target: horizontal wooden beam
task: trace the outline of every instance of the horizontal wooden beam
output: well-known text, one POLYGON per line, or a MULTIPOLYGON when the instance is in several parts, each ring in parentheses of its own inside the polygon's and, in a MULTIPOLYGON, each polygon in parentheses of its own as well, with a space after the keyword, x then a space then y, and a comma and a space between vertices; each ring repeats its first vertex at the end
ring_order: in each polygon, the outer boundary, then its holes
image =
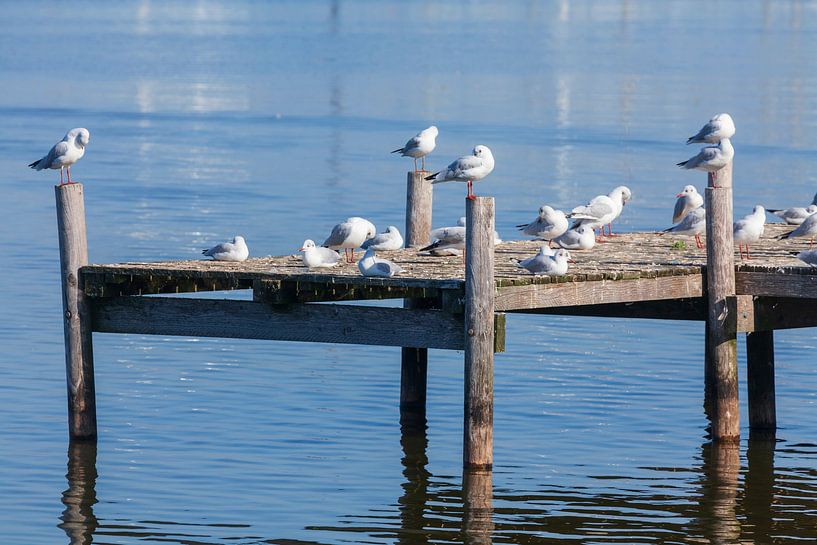
POLYGON ((811 274, 791 274, 780 272, 755 272, 737 271, 736 276, 736 294, 741 295, 751 295, 765 297, 803 298, 817 298, 817 275, 811 274))
POLYGON ((310 304, 274 305, 258 302, 229 300, 189 299, 162 297, 116 297, 92 300, 92 328, 96 332, 203 337, 215 337, 373 345, 463 350, 464 346, 464 326, 462 317, 435 310, 391 308, 330 304, 310 304))
POLYGON ((753 332, 812 327, 817 327, 817 306, 807 303, 801 298, 754 297, 746 295, 738 295, 735 299, 737 311, 737 327, 739 332, 753 332))
POLYGON ((566 307, 674 299, 700 298, 703 292, 703 280, 700 274, 612 281, 605 280, 597 281, 526 285, 501 287, 497 289, 496 304, 496 311, 517 311, 525 309, 539 309, 557 307, 566 307))
POLYGON ((550 307, 535 309, 524 309, 509 311, 515 313, 596 317, 623 318, 704 321, 706 316, 706 301, 702 298, 643 301, 620 303, 609 303, 597 305, 586 305, 562 307, 550 307))

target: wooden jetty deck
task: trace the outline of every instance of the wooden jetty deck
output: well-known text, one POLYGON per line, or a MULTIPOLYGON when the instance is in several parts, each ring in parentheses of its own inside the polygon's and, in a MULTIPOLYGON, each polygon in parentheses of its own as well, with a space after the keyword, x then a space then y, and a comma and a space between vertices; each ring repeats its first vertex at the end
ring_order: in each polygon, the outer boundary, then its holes
POLYGON ((467 258, 422 256, 415 248, 426 243, 431 222, 431 187, 420 173, 408 175, 406 227, 407 249, 382 254, 403 266, 405 273, 395 278, 362 278, 355 264, 343 264, 328 272, 311 272, 304 269, 299 255, 254 258, 240 264, 199 260, 150 263, 88 264, 81 184, 56 187, 63 285, 70 437, 96 439, 96 419, 93 368, 92 332, 173 335, 402 346, 400 414, 424 420, 428 348, 464 350, 464 468, 489 470, 493 461, 493 358, 505 346, 505 313, 546 313, 633 318, 700 320, 706 322, 706 347, 704 404, 715 441, 734 442, 739 438, 736 345, 737 331, 746 332, 750 428, 775 429, 773 329, 817 326, 812 300, 817 298, 817 269, 802 266, 789 252, 806 247, 803 241, 777 241, 773 237, 789 228, 769 224, 765 238, 752 247, 753 260, 736 263, 731 236, 731 164, 711 178, 706 194, 708 211, 707 250, 698 250, 690 238, 641 232, 619 235, 589 251, 576 251, 570 273, 560 277, 536 277, 518 268, 514 261, 534 254, 540 243, 529 241, 502 242, 494 247, 494 202, 489 196, 466 202, 467 258), (161 296, 222 290, 252 290, 252 300, 161 296), (353 304, 354 300, 403 299, 402 308, 353 304))

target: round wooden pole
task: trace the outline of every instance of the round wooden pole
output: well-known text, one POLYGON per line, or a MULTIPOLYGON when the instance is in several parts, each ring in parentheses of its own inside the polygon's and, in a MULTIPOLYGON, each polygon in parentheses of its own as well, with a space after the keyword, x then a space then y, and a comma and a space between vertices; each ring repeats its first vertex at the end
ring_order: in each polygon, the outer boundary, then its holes
POLYGON ((67 384, 69 434, 72 439, 95 439, 97 434, 92 344, 89 306, 80 283, 79 268, 88 264, 88 256, 83 189, 81 183, 55 186, 57 219, 61 270, 67 384))
MULTIPOLYGON (((401 352, 401 387, 400 398, 401 422, 405 425, 414 420, 417 426, 425 426, 425 417, 427 382, 428 350, 424 348, 402 347, 401 352)), ((432 209, 432 185, 423 178, 429 173, 423 171, 407 173, 407 191, 405 227, 405 244, 407 248, 424 246, 428 244, 431 227, 432 209)), ((426 308, 426 302, 418 299, 405 299, 403 308, 426 308)))
POLYGON ((431 173, 424 171, 408 171, 407 176, 407 191, 405 229, 405 244, 407 248, 424 246, 430 243, 429 236, 432 225, 432 216, 433 188, 432 184, 423 178, 431 173))
POLYGON ((493 431, 493 383, 495 290, 494 271, 494 199, 490 197, 477 197, 473 200, 466 200, 466 259, 465 282, 464 419, 464 468, 490 469, 492 465, 493 431))
POLYGON ((776 417, 773 330, 746 333, 748 402, 750 430, 774 430, 776 426, 776 417))
POLYGON ((707 265, 706 269, 708 306, 707 323, 708 334, 705 341, 709 343, 705 351, 707 370, 704 376, 715 383, 705 386, 705 392, 713 396, 711 403, 705 404, 711 406, 712 437, 715 441, 739 441, 738 373, 737 368, 736 341, 737 330, 736 309, 729 305, 729 299, 735 295, 735 279, 732 200, 732 162, 717 172, 709 174, 709 183, 705 195, 707 214, 706 228, 707 234, 707 265))

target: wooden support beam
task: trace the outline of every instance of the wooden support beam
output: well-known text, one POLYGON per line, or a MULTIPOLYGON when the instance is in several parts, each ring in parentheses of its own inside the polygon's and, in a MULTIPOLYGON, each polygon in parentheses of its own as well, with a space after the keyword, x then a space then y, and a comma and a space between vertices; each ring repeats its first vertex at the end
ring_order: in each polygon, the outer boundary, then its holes
POLYGON ((710 367, 704 377, 715 382, 705 386, 705 394, 715 396, 704 404, 711 406, 712 438, 721 442, 739 442, 739 418, 736 340, 737 318, 734 306, 730 307, 727 300, 735 294, 735 278, 732 199, 732 162, 716 172, 709 174, 709 185, 705 193, 707 216, 707 264, 706 268, 708 307, 706 342, 710 344, 705 351, 706 357, 705 365, 710 367))
POLYGON ((68 406, 69 435, 72 439, 95 440, 97 433, 92 340, 88 302, 84 293, 79 268, 88 263, 88 252, 86 232, 83 186, 77 182, 72 184, 55 186, 56 206, 61 272, 68 406))
POLYGON ((608 280, 549 284, 532 284, 517 286, 506 286, 497 288, 496 303, 496 310, 508 312, 526 309, 535 309, 634 302, 648 300, 652 301, 685 298, 694 298, 702 296, 703 277, 697 273, 683 276, 673 276, 612 281, 608 280))
POLYGON ((624 318, 700 321, 706 320, 706 302, 703 297, 666 300, 651 300, 617 303, 613 303, 559 307, 549 307, 534 309, 525 309, 509 310, 510 313, 541 314, 553 315, 624 318))
POLYGON ((748 403, 749 411, 749 424, 751 429, 766 430, 774 430, 776 426, 776 417, 773 331, 758 331, 746 334, 747 366, 748 403))
MULTIPOLYGON (((736 276, 736 293, 764 297, 802 298, 817 299, 817 274, 792 274, 781 272, 771 272, 737 271, 736 276)), ((810 272, 810 269, 803 268, 802 271, 810 272)))
POLYGON ((472 200, 466 199, 466 255, 465 288, 464 419, 464 440, 463 457, 464 467, 475 469, 491 469, 493 457, 493 377, 495 288, 494 273, 494 199, 490 197, 477 197, 472 200))
POLYGON ((402 346, 461 350, 464 346, 462 318, 437 310, 417 310, 333 304, 297 304, 276 306, 258 302, 227 300, 193 299, 158 297, 122 297, 93 300, 93 330, 100 332, 201 337, 215 337, 391 346, 402 346))

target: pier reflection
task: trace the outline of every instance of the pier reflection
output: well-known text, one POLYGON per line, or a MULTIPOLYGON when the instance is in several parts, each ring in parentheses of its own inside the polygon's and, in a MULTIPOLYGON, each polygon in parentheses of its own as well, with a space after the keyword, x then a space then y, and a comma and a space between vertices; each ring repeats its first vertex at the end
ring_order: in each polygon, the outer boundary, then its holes
POLYGON ((97 456, 97 444, 93 442, 80 442, 74 441, 69 444, 66 476, 68 483, 68 488, 63 491, 61 500, 65 507, 60 518, 62 522, 58 525, 68 536, 70 545, 87 545, 93 542, 94 533, 99 525, 93 509, 97 501, 95 488, 97 476, 96 462, 97 456))

